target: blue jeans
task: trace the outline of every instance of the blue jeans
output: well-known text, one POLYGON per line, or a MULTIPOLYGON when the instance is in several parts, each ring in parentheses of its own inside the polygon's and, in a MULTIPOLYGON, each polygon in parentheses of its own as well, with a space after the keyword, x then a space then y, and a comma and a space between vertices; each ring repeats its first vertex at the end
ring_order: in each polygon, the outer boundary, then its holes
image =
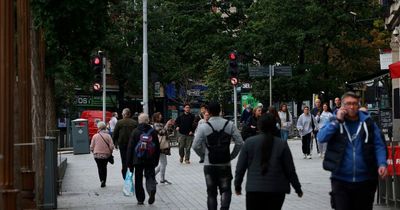
POLYGON ((289 133, 289 132, 290 131, 286 130, 281 129, 281 139, 287 141, 289 133))

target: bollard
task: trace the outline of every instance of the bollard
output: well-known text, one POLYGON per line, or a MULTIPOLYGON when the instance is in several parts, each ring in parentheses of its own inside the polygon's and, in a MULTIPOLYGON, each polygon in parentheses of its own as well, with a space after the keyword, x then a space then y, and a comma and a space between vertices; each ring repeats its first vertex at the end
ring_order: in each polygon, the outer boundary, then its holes
POLYGON ((57 171, 57 140, 55 137, 45 136, 44 140, 45 142, 45 171, 44 176, 46 177, 44 180, 44 203, 43 208, 46 209, 56 209, 57 207, 57 176, 58 178, 57 171))

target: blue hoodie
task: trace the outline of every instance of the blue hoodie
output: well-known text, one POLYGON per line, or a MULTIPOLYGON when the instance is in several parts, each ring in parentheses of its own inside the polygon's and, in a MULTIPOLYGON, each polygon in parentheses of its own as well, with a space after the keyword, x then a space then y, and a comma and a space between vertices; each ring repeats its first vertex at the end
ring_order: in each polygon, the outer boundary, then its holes
POLYGON ((346 120, 343 124, 339 124, 335 117, 331 117, 331 122, 326 124, 323 128, 321 128, 317 135, 317 140, 321 143, 334 143, 335 139, 331 138, 338 130, 342 133, 344 132, 348 136, 346 139, 346 146, 342 160, 338 170, 332 172, 332 178, 348 182, 360 182, 375 178, 370 176, 368 172, 368 167, 374 167, 372 166, 367 166, 363 156, 363 144, 367 139, 362 139, 360 130, 363 128, 367 135, 374 135, 375 156, 376 156, 377 168, 381 166, 387 166, 386 159, 386 146, 381 136, 381 132, 375 123, 373 123, 374 129, 374 134, 369 134, 365 121, 370 118, 370 114, 360 111, 358 111, 359 120, 355 121, 346 120), (353 141, 348 138, 356 134, 358 134, 353 141))

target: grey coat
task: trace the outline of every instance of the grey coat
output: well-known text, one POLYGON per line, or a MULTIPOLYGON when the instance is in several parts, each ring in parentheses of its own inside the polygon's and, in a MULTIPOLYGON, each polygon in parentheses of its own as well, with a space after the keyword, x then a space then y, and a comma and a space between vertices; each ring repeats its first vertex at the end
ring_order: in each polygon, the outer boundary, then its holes
POLYGON ((301 186, 298 179, 290 150, 287 142, 280 139, 281 138, 274 137, 273 147, 271 157, 269 161, 269 165, 268 172, 264 175, 260 174, 262 170, 261 165, 262 143, 265 136, 264 134, 260 134, 247 139, 241 150, 236 168, 235 178, 234 183, 236 191, 241 191, 241 186, 245 172, 247 172, 246 192, 271 192, 290 193, 290 183, 297 193, 301 192, 301 186))

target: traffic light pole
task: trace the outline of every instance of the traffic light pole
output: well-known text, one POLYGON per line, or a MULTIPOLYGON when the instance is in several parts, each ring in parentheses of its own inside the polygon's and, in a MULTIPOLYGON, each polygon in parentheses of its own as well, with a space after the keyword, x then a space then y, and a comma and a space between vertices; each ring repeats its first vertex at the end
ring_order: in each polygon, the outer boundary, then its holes
POLYGON ((143 112, 147 114, 149 114, 148 101, 148 61, 147 42, 147 0, 143 0, 143 105, 143 112))
POLYGON ((237 90, 236 85, 233 85, 234 95, 234 124, 237 128, 237 90))
POLYGON ((103 85, 102 92, 102 104, 103 118, 103 122, 107 124, 106 119, 106 59, 104 55, 102 57, 103 61, 102 74, 103 85))

